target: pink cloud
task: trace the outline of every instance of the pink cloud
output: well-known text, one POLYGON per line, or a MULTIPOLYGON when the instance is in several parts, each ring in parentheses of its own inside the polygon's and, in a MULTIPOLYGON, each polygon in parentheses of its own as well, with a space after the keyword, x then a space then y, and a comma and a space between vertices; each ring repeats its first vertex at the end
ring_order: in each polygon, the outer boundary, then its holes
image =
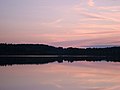
POLYGON ((88 0, 88 5, 90 6, 94 6, 94 7, 93 9, 92 7, 93 11, 94 9, 97 11, 95 12, 91 12, 91 10, 90 8, 86 7, 84 7, 80 4, 74 6, 76 7, 72 7, 75 8, 73 10, 77 12, 77 13, 82 15, 86 17, 87 17, 87 18, 89 22, 89 18, 99 20, 103 20, 104 21, 105 20, 117 22, 120 22, 118 18, 119 18, 120 14, 119 11, 120 7, 118 6, 95 6, 93 5, 96 3, 92 0, 88 0), (112 12, 115 11, 114 13, 112 12), (104 11, 105 10, 107 11, 104 11))
POLYGON ((95 7, 100 10, 113 11, 117 12, 120 11, 120 6, 102 6, 98 7, 95 7))
POLYGON ((88 5, 92 7, 96 4, 95 3, 94 0, 88 0, 88 5))

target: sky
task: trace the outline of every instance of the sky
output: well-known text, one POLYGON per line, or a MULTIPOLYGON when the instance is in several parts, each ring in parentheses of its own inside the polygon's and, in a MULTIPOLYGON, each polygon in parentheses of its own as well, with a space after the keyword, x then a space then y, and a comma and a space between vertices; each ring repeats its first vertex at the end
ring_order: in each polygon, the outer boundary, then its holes
POLYGON ((46 44, 55 46, 70 47, 101 47, 112 46, 116 46, 120 45, 120 0, 0 0, 0 43, 25 43, 42 44, 46 44))

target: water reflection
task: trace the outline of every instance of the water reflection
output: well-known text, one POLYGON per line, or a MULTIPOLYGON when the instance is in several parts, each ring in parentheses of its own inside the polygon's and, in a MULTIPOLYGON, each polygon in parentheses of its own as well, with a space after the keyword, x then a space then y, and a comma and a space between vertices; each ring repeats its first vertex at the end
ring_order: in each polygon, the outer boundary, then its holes
POLYGON ((38 65, 17 65, 4 67, 0 67, 0 90, 119 90, 120 88, 120 84, 119 86, 120 80, 120 64, 119 62, 113 63, 115 62, 92 62, 80 61, 82 62, 78 62, 68 63, 69 62, 59 63, 59 64, 56 62, 50 64, 38 65))
POLYGON ((98 57, 92 56, 93 57, 89 56, 91 57, 85 56, 72 56, 60 57, 52 55, 45 56, 43 57, 44 56, 35 55, 35 58, 34 55, 28 56, 30 55, 24 56, 17 56, 17 54, 14 58, 14 56, 4 57, 0 57, 0 66, 12 65, 19 64, 44 64, 56 62, 56 61, 60 63, 63 63, 64 61, 71 62, 71 63, 75 61, 91 61, 89 62, 94 61, 100 61, 115 62, 120 62, 120 58, 118 57, 102 57, 96 56, 98 57))

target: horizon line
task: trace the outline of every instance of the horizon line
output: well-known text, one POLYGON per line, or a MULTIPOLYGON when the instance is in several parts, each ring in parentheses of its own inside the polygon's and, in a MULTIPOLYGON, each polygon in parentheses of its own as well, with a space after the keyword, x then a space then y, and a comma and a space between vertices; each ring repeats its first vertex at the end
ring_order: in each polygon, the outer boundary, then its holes
POLYGON ((0 43, 0 44, 4 44, 11 45, 9 44, 16 45, 45 45, 54 47, 59 48, 59 47, 66 48, 84 48, 82 49, 91 48, 107 48, 116 47, 120 47, 120 45, 94 45, 96 46, 92 45, 94 46, 89 46, 79 47, 67 46, 69 47, 58 46, 52 45, 45 43, 0 43))

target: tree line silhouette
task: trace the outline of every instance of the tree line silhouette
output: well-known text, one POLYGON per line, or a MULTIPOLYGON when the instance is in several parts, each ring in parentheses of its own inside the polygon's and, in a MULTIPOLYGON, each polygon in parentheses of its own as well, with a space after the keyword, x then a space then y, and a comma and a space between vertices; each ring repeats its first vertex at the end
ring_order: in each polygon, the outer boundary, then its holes
POLYGON ((71 47, 67 48, 60 47, 56 47, 42 44, 9 44, 1 43, 0 46, 0 55, 86 55, 101 56, 105 56, 120 57, 120 47, 115 47, 99 48, 75 48, 71 47))
POLYGON ((12 65, 17 64, 45 64, 54 62, 58 61, 56 62, 62 63, 63 61, 67 61, 73 63, 71 62, 78 61, 105 61, 120 62, 120 47, 116 47, 100 48, 73 48, 71 47, 67 48, 59 47, 55 47, 47 45, 41 44, 0 44, 0 66, 12 65), (41 55, 47 55, 47 58, 46 56, 44 57, 42 56, 41 58, 41 55), (53 57, 50 56, 54 55, 53 56, 53 57), (33 55, 32 57, 30 56, 33 55), (35 54, 35 58, 34 56, 35 54), (15 56, 16 55, 18 56, 15 56))

